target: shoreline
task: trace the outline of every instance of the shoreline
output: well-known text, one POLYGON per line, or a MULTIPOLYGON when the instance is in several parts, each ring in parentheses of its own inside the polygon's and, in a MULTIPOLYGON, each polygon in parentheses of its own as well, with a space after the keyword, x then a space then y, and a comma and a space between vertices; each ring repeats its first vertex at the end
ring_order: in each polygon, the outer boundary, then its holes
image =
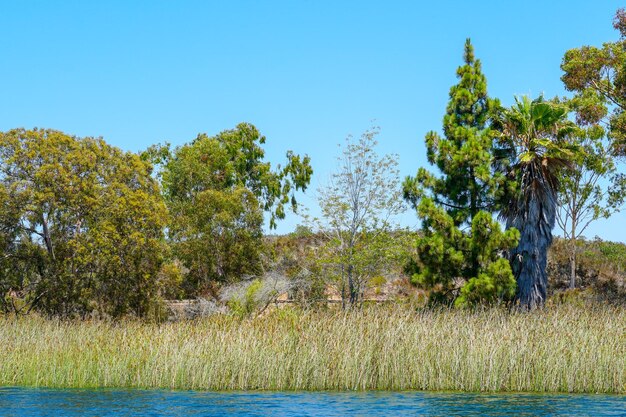
POLYGON ((141 392, 152 393, 156 392, 175 393, 218 394, 240 395, 261 394, 273 394, 290 395, 307 394, 368 395, 387 394, 458 395, 463 394, 483 396, 544 396, 551 397, 555 396, 606 397, 626 398, 626 391, 613 393, 593 392, 529 391, 464 391, 444 390, 440 391, 408 389, 402 390, 335 390, 274 390, 260 389, 238 390, 211 390, 176 388, 148 387, 75 387, 53 386, 38 386, 0 385, 0 391, 23 390, 46 391, 69 391, 78 392, 82 391, 99 392, 141 392))

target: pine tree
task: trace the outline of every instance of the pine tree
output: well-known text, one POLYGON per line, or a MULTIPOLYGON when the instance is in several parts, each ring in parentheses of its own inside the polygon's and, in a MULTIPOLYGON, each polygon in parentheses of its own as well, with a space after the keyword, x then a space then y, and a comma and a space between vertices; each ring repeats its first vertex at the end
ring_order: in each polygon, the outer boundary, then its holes
POLYGON ((457 73, 459 83, 451 87, 449 95, 450 99, 443 121, 444 139, 435 131, 428 132, 426 136, 428 162, 436 166, 444 176, 437 178, 422 167, 415 178, 408 178, 405 182, 405 193, 409 201, 415 204, 420 198, 425 190, 429 191, 435 203, 445 208, 446 212, 452 216, 456 225, 470 222, 480 210, 494 211, 494 195, 502 178, 492 172, 492 155, 490 151, 495 134, 488 126, 491 109, 499 105, 496 100, 489 99, 487 92, 487 81, 482 71, 480 61, 475 59, 472 43, 467 39, 465 44, 464 65, 458 68, 457 73))
POLYGON ((499 103, 488 97, 486 78, 482 72, 480 61, 475 59, 473 47, 469 39, 465 42, 464 63, 457 71, 459 82, 450 89, 448 106, 443 121, 444 138, 432 130, 426 136, 428 162, 436 166, 442 175, 438 177, 423 168, 419 169, 416 177, 408 177, 404 183, 404 197, 413 205, 422 221, 422 235, 417 242, 418 259, 414 260, 408 269, 413 274, 414 282, 430 289, 437 289, 437 296, 449 301, 459 294, 455 282, 461 277, 467 284, 480 279, 482 284, 473 288, 480 287, 482 296, 472 297, 468 286, 462 293, 462 304, 508 298, 516 286, 508 263, 498 261, 502 250, 515 246, 518 234, 515 230, 501 232, 499 224, 491 219, 491 213, 496 210, 497 193, 504 185, 504 176, 493 169, 493 140, 496 133, 489 128, 490 116, 499 103), (486 295, 485 287, 489 288, 491 293, 486 295), (491 251, 485 254, 484 247, 491 251))

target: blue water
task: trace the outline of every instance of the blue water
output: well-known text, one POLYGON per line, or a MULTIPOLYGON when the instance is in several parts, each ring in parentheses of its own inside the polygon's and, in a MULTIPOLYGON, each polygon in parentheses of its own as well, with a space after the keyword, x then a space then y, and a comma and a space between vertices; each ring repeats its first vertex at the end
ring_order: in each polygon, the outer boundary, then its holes
POLYGON ((105 390, 69 390, 10 388, 0 388, 0 417, 89 416, 270 416, 274 417, 291 416, 494 416, 626 416, 626 396, 578 395, 487 394, 402 392, 398 393, 375 392, 365 393, 288 393, 258 392, 224 393, 183 391, 105 390))

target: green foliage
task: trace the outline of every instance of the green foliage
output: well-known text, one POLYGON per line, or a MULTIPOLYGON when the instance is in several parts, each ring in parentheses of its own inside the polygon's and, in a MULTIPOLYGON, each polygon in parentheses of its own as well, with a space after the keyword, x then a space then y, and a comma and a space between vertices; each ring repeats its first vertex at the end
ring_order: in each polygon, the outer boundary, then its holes
POLYGON ((431 301, 449 303, 456 297, 459 277, 467 279, 460 289, 460 295, 455 301, 455 305, 460 306, 505 302, 511 299, 515 292, 516 285, 508 261, 501 257, 501 251, 515 247, 519 238, 519 232, 515 229, 509 229, 503 232, 498 224, 489 213, 482 211, 475 216, 469 233, 463 232, 455 226, 452 218, 442 208, 438 207, 429 199, 422 199, 418 209, 418 215, 425 219, 421 236, 417 240, 418 261, 407 268, 407 272, 412 274, 412 280, 415 284, 434 291, 431 301))
POLYGON ((162 166, 162 176, 165 195, 168 200, 193 200, 195 193, 208 189, 225 191, 238 187, 247 189, 258 199, 261 209, 270 213, 270 228, 276 228, 276 221, 285 217, 285 205, 290 205, 293 211, 297 210, 296 190, 306 190, 311 178, 312 170, 309 156, 301 157, 288 150, 286 154, 287 162, 284 167, 273 171, 270 162, 264 161, 265 153, 261 145, 265 144, 266 138, 251 124, 241 123, 234 129, 224 131, 212 137, 202 133, 189 144, 170 150, 168 145, 150 147, 143 156, 162 166))
POLYGON ((620 8, 616 13, 613 23, 614 28, 619 31, 620 37, 618 41, 604 43, 602 47, 586 46, 569 50, 565 53, 561 66, 564 74, 561 78, 568 90, 577 93, 577 113, 579 124, 596 124, 601 121, 609 125, 609 135, 612 153, 622 155, 626 154, 626 93, 626 68, 624 64, 626 60, 626 12, 620 8), (607 105, 611 110, 607 111, 607 105))
POLYGON ((255 279, 246 289, 243 298, 234 298, 228 301, 227 305, 235 315, 242 317, 248 316, 255 312, 259 308, 258 294, 264 285, 260 279, 255 279))
MULTIPOLYGON (((562 172, 559 178, 559 200, 560 208, 557 214, 557 223, 562 232, 564 237, 570 241, 570 288, 575 288, 577 247, 576 240, 580 238, 591 223, 601 218, 608 218, 613 214, 621 209, 626 199, 626 175, 618 171, 616 160, 612 153, 610 143, 601 124, 596 123, 589 126, 579 128, 575 135, 569 137, 570 143, 580 148, 579 157, 571 161, 573 169, 562 172)), ((580 111, 577 104, 578 96, 569 102, 575 111, 580 111)))
POLYGON ((249 190, 242 188, 236 188, 230 191, 206 190, 198 193, 193 201, 172 204, 172 214, 169 233, 174 255, 183 262, 188 271, 185 278, 184 289, 188 295, 194 295, 199 290, 205 290, 211 281, 226 282, 236 281, 247 275, 255 275, 261 272, 260 257, 263 218, 257 200, 249 190))
POLYGON ((397 156, 393 155, 378 156, 375 149, 377 143, 374 137, 380 132, 375 128, 366 132, 356 141, 348 138, 340 159, 340 170, 333 174, 330 184, 319 191, 319 201, 323 219, 313 219, 313 223, 324 237, 326 242, 318 259, 331 281, 339 284, 343 300, 353 305, 361 300, 367 281, 381 271, 388 264, 389 260, 399 255, 398 251, 401 247, 396 240, 390 238, 394 217, 404 210, 401 195, 397 165, 397 156))
POLYGON ((501 174, 492 170, 493 157, 491 151, 493 140, 497 133, 488 127, 493 109, 498 107, 498 101, 490 99, 487 94, 487 85, 480 61, 475 59, 473 48, 468 38, 465 45, 464 64, 457 69, 458 83, 450 88, 449 101, 443 121, 444 138, 434 131, 429 132, 425 138, 429 163, 436 166, 444 176, 437 177, 421 167, 416 177, 408 177, 404 183, 405 198, 416 207, 423 196, 431 196, 436 204, 443 206, 453 219, 456 225, 467 223, 481 210, 494 211, 494 197, 499 188, 499 184, 504 180, 501 174))
POLYGON ((296 237, 300 237, 305 238, 313 236, 313 232, 311 228, 307 226, 298 224, 292 234, 296 237))
POLYGON ((385 277, 381 275, 379 275, 371 278, 369 282, 369 285, 373 287, 379 287, 387 283, 387 281, 385 277))
POLYGON ((310 180, 312 172, 309 157, 302 158, 288 151, 286 167, 273 170, 269 162, 264 161, 265 153, 261 146, 266 140, 253 125, 242 123, 232 130, 227 130, 213 137, 201 134, 191 143, 170 150, 168 146, 155 146, 147 150, 143 156, 159 165, 164 195, 171 214, 168 236, 172 246, 174 256, 180 260, 188 270, 184 284, 186 294, 192 296, 204 291, 213 282, 230 282, 246 276, 258 274, 261 270, 261 259, 263 212, 270 212, 270 227, 276 227, 276 220, 284 218, 287 203, 296 211, 297 203, 294 193, 298 190, 305 190, 310 180))
POLYGON ((448 292, 454 284, 454 279, 461 275, 465 266, 466 258, 464 253, 466 237, 460 229, 455 226, 453 218, 441 207, 437 207, 431 199, 423 198, 417 208, 418 216, 423 219, 421 236, 417 238, 416 245, 418 256, 418 260, 412 263, 412 268, 408 268, 406 272, 411 274, 413 282, 427 289, 433 289, 440 285, 441 292, 448 292))
POLYGON ((416 208, 418 216, 422 221, 422 235, 416 240, 417 259, 412 260, 405 270, 412 275, 412 282, 431 291, 431 301, 452 302, 458 294, 458 285, 463 285, 458 305, 493 302, 506 300, 511 291, 511 281, 506 278, 512 274, 506 263, 500 261, 501 252, 516 245, 518 235, 513 231, 501 232, 499 225, 489 214, 497 208, 498 197, 506 182, 503 173, 494 169, 493 140, 497 133, 488 126, 494 109, 498 109, 498 102, 487 97, 486 78, 482 73, 480 61, 475 59, 472 45, 468 39, 465 44, 464 65, 457 70, 458 84, 450 88, 450 99, 443 122, 444 139, 434 132, 429 132, 426 137, 428 161, 437 167, 443 176, 438 178, 421 167, 416 177, 408 177, 404 183, 404 197, 416 208), (469 230, 462 230, 469 225, 469 230))
POLYGON ((159 294, 156 277, 160 269, 164 253, 162 230, 166 219, 166 211, 156 183, 150 175, 150 167, 137 156, 107 145, 102 139, 72 137, 54 130, 32 130, 16 129, 0 134, 0 241, 3 246, 0 262, 0 301, 5 310, 16 310, 14 300, 20 298, 25 308, 39 310, 49 315, 80 316, 95 312, 101 315, 119 316, 132 313, 142 316, 151 313, 159 294))
POLYGON ((183 287, 184 273, 184 267, 177 261, 172 262, 164 262, 157 276, 162 297, 167 300, 172 300, 181 299, 184 295, 182 288, 183 287))
POLYGON ((460 295, 455 301, 455 306, 462 307, 479 304, 494 304, 503 302, 512 299, 515 294, 516 288, 516 282, 511 271, 508 260, 501 258, 488 265, 487 270, 479 273, 477 277, 470 278, 460 291, 460 295))

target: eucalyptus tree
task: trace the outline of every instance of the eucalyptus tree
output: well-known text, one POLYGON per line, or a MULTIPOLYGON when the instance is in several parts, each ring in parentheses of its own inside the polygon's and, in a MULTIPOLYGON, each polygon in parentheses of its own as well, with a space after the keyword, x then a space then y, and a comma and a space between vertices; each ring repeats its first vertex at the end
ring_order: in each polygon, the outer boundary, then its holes
POLYGON ((607 218, 622 207, 626 196, 625 179, 619 168, 618 163, 626 154, 626 66, 626 11, 620 8, 616 13, 612 25, 619 33, 619 40, 604 43, 601 47, 585 46, 568 50, 563 57, 561 68, 564 72, 561 78, 567 90, 574 92, 575 96, 571 100, 578 124, 585 128, 586 134, 577 140, 585 151, 585 156, 578 161, 575 171, 563 178, 561 200, 563 209, 558 220, 565 237, 569 240, 570 260, 570 287, 575 288, 576 270, 576 239, 580 237, 590 223, 600 218, 607 218))
POLYGON ((496 122, 502 133, 500 140, 500 170, 505 173, 509 180, 502 202, 500 215, 506 222, 506 228, 516 228, 520 234, 519 244, 509 253, 512 270, 517 282, 517 299, 522 309, 533 309, 544 304, 547 297, 547 252, 552 242, 558 204, 559 178, 561 171, 571 166, 576 157, 575 148, 567 143, 567 138, 578 130, 569 119, 567 107, 556 102, 546 101, 541 97, 533 100, 525 96, 515 100, 515 104, 510 109, 504 109, 496 122))
POLYGON ((295 193, 307 189, 312 173, 308 156, 301 157, 288 150, 286 154, 287 161, 284 167, 273 168, 270 162, 265 160, 265 152, 262 146, 266 139, 255 126, 243 122, 234 129, 224 131, 214 136, 200 134, 190 143, 172 149, 168 146, 152 146, 142 155, 157 165, 162 184, 163 192, 170 214, 167 234, 175 256, 180 260, 188 271, 184 285, 188 296, 194 295, 214 282, 234 281, 249 275, 255 275, 261 272, 260 255, 262 244, 263 213, 268 212, 270 228, 275 228, 277 220, 284 218, 286 205, 295 211, 298 206, 295 193))
POLYGON ((110 146, 98 138, 77 138, 58 131, 45 129, 15 129, 0 134, 0 239, 3 251, 0 260, 0 300, 5 310, 17 313, 35 309, 49 315, 66 316, 86 315, 95 312, 101 315, 119 316, 131 313, 141 316, 150 314, 159 295, 158 276, 165 249, 163 235, 166 217, 166 208, 160 195, 158 185, 150 175, 150 167, 136 155, 110 146))
POLYGON ((573 161, 573 169, 568 170, 561 175, 558 199, 560 207, 557 211, 557 224, 568 242, 570 263, 570 288, 575 288, 576 284, 577 255, 578 249, 577 241, 583 234, 591 223, 602 218, 606 219, 621 209, 626 199, 626 176, 619 171, 611 146, 605 135, 605 129, 600 125, 596 124, 587 128, 581 128, 578 134, 572 136, 571 143, 577 145, 581 151, 580 156, 573 161))
POLYGON ((612 26, 619 32, 619 40, 604 43, 601 47, 585 46, 568 50, 563 57, 561 68, 564 72, 561 78, 567 90, 575 92, 578 97, 584 99, 581 106, 577 109, 579 122, 589 124, 601 122, 608 127, 608 136, 610 140, 610 148, 613 154, 622 156, 626 155, 626 65, 626 12, 623 8, 616 11, 612 26))

